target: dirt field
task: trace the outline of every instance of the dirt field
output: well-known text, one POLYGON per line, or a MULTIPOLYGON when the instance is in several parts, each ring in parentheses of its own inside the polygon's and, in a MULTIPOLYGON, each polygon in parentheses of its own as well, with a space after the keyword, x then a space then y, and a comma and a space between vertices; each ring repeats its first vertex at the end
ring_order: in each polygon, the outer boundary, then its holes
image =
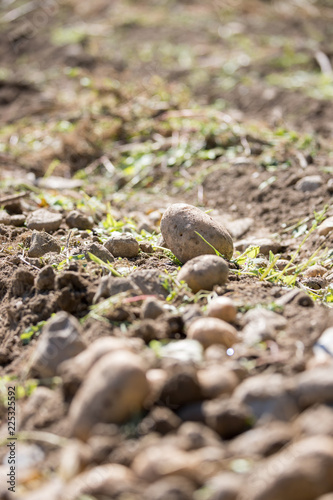
POLYGON ((0 380, 1 499, 162 500, 333 500, 333 437, 333 268, 333 147, 333 7, 328 0, 147 1, 53 0, 45 2, 6 0, 0 4, 0 380), (206 212, 208 230, 184 243, 190 255, 194 244, 212 255, 216 252, 203 241, 215 223, 227 228, 233 240, 233 256, 228 260, 228 279, 217 278, 214 270, 210 285, 196 290, 189 280, 177 278, 186 261, 180 258, 179 227, 190 230, 179 218, 169 233, 160 233, 160 222, 169 205, 183 202, 206 212), (231 319, 220 304, 215 323, 212 310, 218 296, 231 299, 231 319), (11 469, 11 445, 15 459, 11 469))

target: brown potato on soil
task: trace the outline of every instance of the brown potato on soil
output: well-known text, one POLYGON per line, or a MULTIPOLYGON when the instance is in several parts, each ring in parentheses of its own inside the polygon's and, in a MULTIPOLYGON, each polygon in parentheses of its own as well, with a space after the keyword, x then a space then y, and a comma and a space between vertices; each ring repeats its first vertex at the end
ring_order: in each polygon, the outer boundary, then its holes
POLYGON ((216 298, 212 300, 208 306, 207 311, 207 316, 212 317, 218 318, 227 322, 231 323, 235 321, 237 313, 237 310, 233 302, 230 298, 221 296, 216 298))
POLYGON ((100 422, 121 424, 141 409, 143 403, 149 392, 149 386, 141 358, 129 352, 121 351, 103 356, 89 372, 87 376, 74 398, 69 410, 69 420, 72 435, 83 440, 88 438, 95 424, 100 422))
POLYGON ((202 211, 198 208, 184 203, 177 203, 171 205, 165 212, 161 221, 161 232, 167 246, 182 263, 200 255, 209 254, 215 254, 214 249, 205 242, 196 232, 200 234, 205 240, 223 255, 227 259, 231 259, 233 252, 233 242, 231 237, 227 230, 210 216, 202 211))
POLYGON ((187 337, 198 341, 206 348, 213 344, 221 344, 227 347, 230 347, 238 341, 237 330, 233 326, 226 322, 217 318, 210 318, 206 317, 204 318, 200 318, 196 320, 190 325, 187 333, 187 337))
POLYGON ((200 290, 212 290, 215 285, 222 285, 226 283, 229 270, 226 261, 217 255, 201 255, 194 258, 187 262, 178 273, 178 281, 185 281, 194 293, 198 292, 200 290))

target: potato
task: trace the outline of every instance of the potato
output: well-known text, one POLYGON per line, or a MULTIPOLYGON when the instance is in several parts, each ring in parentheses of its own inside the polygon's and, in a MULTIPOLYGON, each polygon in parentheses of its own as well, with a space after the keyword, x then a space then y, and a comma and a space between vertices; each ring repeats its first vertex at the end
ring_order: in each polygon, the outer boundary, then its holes
POLYGON ((214 249, 209 246, 196 232, 200 234, 205 240, 223 255, 227 259, 231 259, 233 252, 233 242, 231 237, 226 229, 209 215, 203 212, 198 208, 187 204, 180 203, 172 204, 165 212, 161 221, 161 232, 167 246, 182 263, 200 255, 209 254, 215 254, 214 249))
POLYGON ((212 290, 215 285, 222 285, 226 283, 229 271, 226 261, 217 255, 201 255, 194 258, 187 262, 178 273, 178 281, 185 281, 194 293, 198 292, 200 290, 212 290))
POLYGON ((237 310, 233 302, 230 298, 226 297, 218 297, 213 299, 208 306, 207 311, 207 316, 212 317, 218 318, 227 322, 231 323, 235 321, 237 313, 237 310))
POLYGON ((83 440, 88 438, 94 425, 100 422, 120 424, 124 422, 141 409, 143 403, 149 392, 149 386, 141 360, 137 355, 124 351, 104 355, 89 372, 86 378, 80 387, 73 400, 69 410, 69 419, 72 435, 83 440))
POLYGON ((187 333, 187 337, 198 341, 206 348, 214 344, 221 344, 227 347, 230 347, 239 340, 236 329, 233 326, 226 322, 217 318, 204 317, 206 318, 200 318, 196 320, 190 325, 187 333))

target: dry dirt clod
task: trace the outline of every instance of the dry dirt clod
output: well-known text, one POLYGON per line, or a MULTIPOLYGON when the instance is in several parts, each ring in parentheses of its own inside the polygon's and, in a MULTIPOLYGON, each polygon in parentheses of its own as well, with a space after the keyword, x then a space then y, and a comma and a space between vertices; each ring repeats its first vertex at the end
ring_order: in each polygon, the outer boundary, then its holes
POLYGON ((149 387, 144 368, 141 358, 130 352, 122 352, 108 354, 102 357, 89 372, 83 383, 76 394, 69 409, 69 421, 72 435, 85 441, 90 435, 95 424, 101 422, 121 424, 142 408, 143 403, 149 392, 149 387))
POLYGON ((94 225, 94 222, 91 216, 88 216, 83 214, 76 210, 69 212, 66 218, 66 222, 69 228, 76 228, 80 230, 83 230, 92 229, 94 225))
POLYGON ((133 258, 137 256, 139 252, 139 244, 132 234, 124 233, 122 234, 115 234, 104 243, 105 248, 115 257, 129 258, 133 258))
POLYGON ((233 244, 231 236, 225 228, 214 220, 213 218, 196 207, 182 203, 178 203, 172 205, 165 211, 161 221, 161 232, 167 246, 182 263, 184 263, 200 255, 209 254, 215 254, 214 249, 209 246, 196 232, 200 234, 205 240, 223 255, 227 259, 231 259, 233 252, 233 244))
POLYGON ((233 326, 226 322, 217 318, 204 317, 206 318, 200 318, 192 322, 189 327, 187 333, 187 337, 198 341, 206 348, 214 344, 221 344, 227 347, 230 347, 238 341, 238 336, 237 331, 233 326))
POLYGON ((85 345, 81 338, 81 327, 76 318, 62 311, 58 313, 46 323, 43 329, 31 361, 30 372, 35 374, 39 377, 52 377, 57 374, 59 365, 64 361, 75 356, 80 352, 84 350, 85 345))
POLYGON ((255 238, 244 239, 236 242, 234 246, 236 250, 243 252, 250 246, 258 246, 261 254, 265 255, 269 255, 270 250, 275 254, 281 251, 283 247, 280 243, 270 238, 257 238, 253 237, 255 238))
POLYGON ((30 248, 28 252, 28 256, 34 258, 40 257, 49 252, 60 253, 61 247, 56 238, 43 231, 33 231, 31 237, 31 241, 30 248))
POLYGON ((155 319, 162 315, 164 312, 163 303, 154 299, 147 299, 143 304, 141 310, 141 318, 144 319, 155 319))
POLYGON ((187 261, 185 265, 180 270, 177 277, 179 281, 185 281, 194 293, 196 293, 200 290, 212 290, 215 285, 224 285, 227 281, 229 270, 228 266, 225 260, 215 255, 201 255, 199 256, 187 261))
POLYGON ((44 291, 53 290, 55 285, 55 273, 54 268, 50 265, 48 265, 41 269, 35 279, 35 285, 37 289, 37 290, 44 291))
POLYGON ((312 277, 320 277, 324 276, 325 273, 327 273, 327 269, 324 267, 320 265, 313 265, 305 270, 303 274, 303 276, 307 278, 312 277))
POLYGON ((50 232, 55 231, 60 227, 62 220, 62 215, 58 213, 51 212, 45 209, 38 209, 33 212, 28 216, 27 221, 27 225, 28 229, 50 232))
POLYGON ((209 304, 207 308, 207 316, 212 317, 218 318, 225 321, 229 323, 232 323, 236 320, 237 310, 231 298, 221 296, 212 300, 209 304))
POLYGON ((93 254, 104 262, 110 262, 114 261, 114 258, 111 252, 108 250, 102 245, 98 243, 94 242, 92 242, 87 245, 84 249, 84 253, 87 260, 91 260, 89 253, 93 254))

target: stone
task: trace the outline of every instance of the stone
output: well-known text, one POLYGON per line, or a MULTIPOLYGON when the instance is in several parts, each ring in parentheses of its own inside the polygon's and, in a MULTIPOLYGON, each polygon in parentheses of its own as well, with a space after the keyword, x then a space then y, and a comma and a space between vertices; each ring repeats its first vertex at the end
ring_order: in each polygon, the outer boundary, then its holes
POLYGON ((225 394, 230 396, 239 383, 239 380, 235 373, 229 369, 223 366, 217 365, 213 365, 202 369, 198 370, 197 375, 201 389, 202 394, 205 399, 213 399, 225 394))
POLYGON ((177 278, 180 281, 185 281, 192 291, 196 293, 201 290, 213 290, 215 285, 224 285, 227 281, 229 270, 227 263, 224 259, 216 255, 201 255, 186 262, 179 272, 177 278))
POLYGON ((226 322, 217 318, 204 317, 195 320, 190 325, 187 332, 187 338, 199 341, 205 349, 214 344, 221 344, 228 348, 230 347, 238 341, 238 336, 237 331, 233 326, 226 322))
POLYGON ((333 217, 328 217, 318 226, 317 230, 319 234, 319 235, 324 236, 328 235, 333 229, 333 217))
POLYGON ((43 231, 33 231, 31 236, 31 240, 30 247, 28 252, 28 256, 34 258, 40 257, 49 252, 60 253, 61 247, 56 238, 47 233, 43 231))
POLYGON ((233 244, 231 236, 225 228, 214 220, 211 216, 203 212, 198 208, 193 206, 181 203, 177 203, 170 206, 164 213, 161 222, 161 232, 167 246, 182 263, 184 263, 198 256, 208 254, 215 254, 215 250, 210 245, 220 252, 226 259, 231 259, 233 252, 233 244), (205 242, 196 232, 200 234, 208 243, 205 242))
POLYGON ((293 437, 293 431, 289 423, 278 422, 276 421, 267 424, 264 426, 251 429, 236 437, 230 442, 228 449, 229 453, 233 456, 240 457, 267 457, 277 452, 291 441, 293 437))
POLYGON ((268 256, 270 251, 275 254, 280 252, 283 248, 282 244, 270 238, 258 238, 252 237, 254 238, 244 239, 239 241, 235 243, 235 250, 242 252, 246 250, 250 246, 254 246, 259 247, 259 252, 264 255, 268 256))
POLYGON ((47 322, 43 328, 30 363, 30 372, 42 378, 52 377, 57 375, 59 365, 64 361, 75 356, 85 348, 85 344, 81 338, 81 327, 76 318, 63 311, 58 313, 47 322))
POLYGON ((37 178, 37 183, 38 187, 46 189, 57 190, 57 191, 66 190, 76 189, 83 186, 84 182, 83 180, 76 179, 70 178, 66 178, 58 176, 51 176, 47 177, 37 178))
POLYGON ((220 296, 213 299, 208 305, 207 310, 207 316, 212 317, 218 318, 229 323, 232 323, 236 320, 237 310, 233 301, 228 297, 220 296))
POLYGON ((104 244, 105 248, 115 257, 129 258, 133 258, 137 256, 139 252, 139 244, 135 238, 135 237, 130 234, 126 233, 116 234, 114 233, 111 238, 108 239, 104 244))
POLYGON ((80 230, 89 230, 93 228, 94 224, 93 218, 84 214, 83 214, 76 210, 72 210, 74 211, 69 212, 66 218, 66 224, 67 224, 69 228, 76 228, 80 230))
POLYGON ((71 435, 84 441, 92 434, 94 425, 101 422, 108 423, 122 424, 141 410, 149 391, 149 385, 145 373, 145 368, 140 357, 130 352, 124 351, 107 354, 97 361, 84 380, 74 397, 69 410, 69 419, 71 435))
POLYGON ((141 308, 141 313, 140 315, 142 319, 155 319, 162 315, 164 312, 163 303, 153 298, 152 298, 145 300, 141 308))
POLYGON ((326 329, 317 340, 313 347, 313 352, 315 357, 318 362, 322 362, 329 361, 333 362, 333 327, 329 327, 331 328, 326 329))
POLYGON ((202 406, 205 424, 207 425, 217 433, 224 439, 230 439, 247 430, 250 429, 254 422, 254 417, 250 407, 233 399, 216 399, 204 402, 202 406))
POLYGON ((35 285, 38 291, 46 291, 53 290, 55 286, 55 272, 53 267, 49 265, 41 269, 35 279, 35 285))
POLYGON ((180 438, 179 446, 186 451, 190 451, 208 447, 212 447, 221 446, 220 436, 206 425, 200 422, 185 422, 180 425, 176 436, 180 438))
POLYGON ((28 229, 42 231, 50 232, 55 231, 60 227, 62 220, 62 215, 58 213, 51 212, 45 209, 38 209, 33 212, 27 217, 27 225, 28 229))
POLYGON ((23 226, 25 222, 26 218, 26 216, 22 214, 10 215, 4 210, 0 210, 0 224, 8 225, 18 227, 23 226))
POLYGON ((288 421, 298 414, 298 410, 295 399, 289 392, 292 388, 289 379, 280 374, 268 374, 256 375, 244 380, 235 390, 233 397, 238 401, 249 406, 257 419, 264 418, 267 420, 275 420, 288 421))
POLYGON ((328 193, 333 193, 333 178, 330 178, 327 182, 327 190, 330 192, 328 193))
POLYGON ((299 191, 306 192, 313 192, 319 188, 323 185, 323 179, 318 175, 309 175, 311 176, 306 176, 299 180, 295 185, 295 189, 299 191))
POLYGON ((328 366, 314 368, 303 372, 294 377, 295 387, 293 393, 296 398, 299 408, 304 409, 315 404, 333 404, 333 364, 328 366))
POLYGON ((321 495, 333 491, 333 438, 317 436, 304 439, 289 446, 260 464, 243 480, 241 490, 237 500, 315 500, 321 495))
POLYGON ((283 307, 288 304, 296 304, 303 307, 314 307, 314 302, 308 294, 302 290, 296 289, 289 291, 276 300, 275 303, 279 306, 283 306, 283 307))
POLYGON ((110 263, 114 261, 114 258, 112 254, 102 245, 98 243, 94 242, 92 242, 87 245, 84 249, 84 254, 87 260, 91 260, 89 253, 93 254, 94 255, 104 262, 110 262, 110 263))
POLYGON ((227 223, 226 226, 229 232, 233 238, 237 239, 243 236, 250 229, 254 222, 254 218, 246 217, 244 218, 237 219, 227 223))

